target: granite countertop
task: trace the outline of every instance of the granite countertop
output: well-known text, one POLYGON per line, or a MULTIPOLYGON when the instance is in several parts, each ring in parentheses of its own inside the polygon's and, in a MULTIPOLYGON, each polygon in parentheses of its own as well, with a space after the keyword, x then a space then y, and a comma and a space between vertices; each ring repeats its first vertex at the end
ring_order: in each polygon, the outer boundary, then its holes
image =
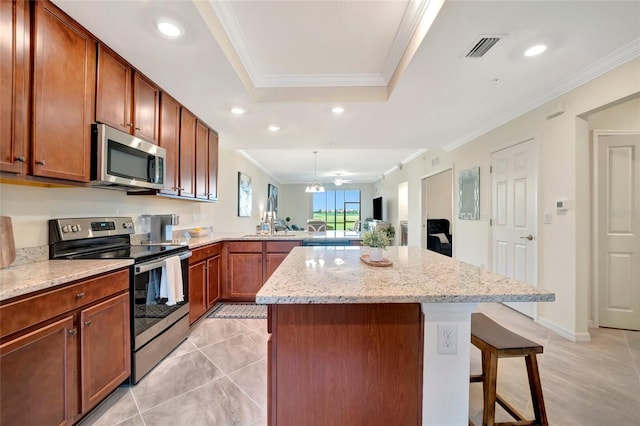
POLYGON ((430 251, 416 247, 388 247, 382 255, 394 263, 389 267, 376 267, 363 264, 359 255, 368 253, 369 247, 295 247, 257 294, 256 301, 260 304, 289 304, 376 303, 451 303, 555 301, 554 294, 430 251))
POLYGON ((192 249, 218 242, 233 240, 235 241, 242 240, 253 240, 286 241, 311 240, 316 241, 345 240, 350 241, 352 240, 357 241, 362 240, 361 233, 352 231, 333 231, 319 232, 291 231, 285 232, 281 231, 274 234, 251 234, 232 232, 213 232, 206 236, 200 237, 193 237, 188 240, 187 245, 192 249))
POLYGON ((133 260, 123 259, 125 260, 49 260, 21 265, 0 270, 0 301, 42 290, 114 270, 126 267, 133 264, 133 260))

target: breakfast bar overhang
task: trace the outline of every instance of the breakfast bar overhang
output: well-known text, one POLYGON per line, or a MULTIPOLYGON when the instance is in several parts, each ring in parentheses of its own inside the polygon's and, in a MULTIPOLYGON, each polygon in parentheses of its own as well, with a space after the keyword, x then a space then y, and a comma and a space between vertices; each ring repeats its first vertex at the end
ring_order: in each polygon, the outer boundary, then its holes
POLYGON ((268 333, 268 425, 390 425, 468 425, 470 344, 470 318, 478 302, 531 302, 554 301, 554 294, 418 247, 389 247, 383 255, 394 264, 388 267, 376 267, 365 264, 360 257, 368 252, 366 247, 299 247, 294 249, 256 295, 256 303, 269 305, 268 333))

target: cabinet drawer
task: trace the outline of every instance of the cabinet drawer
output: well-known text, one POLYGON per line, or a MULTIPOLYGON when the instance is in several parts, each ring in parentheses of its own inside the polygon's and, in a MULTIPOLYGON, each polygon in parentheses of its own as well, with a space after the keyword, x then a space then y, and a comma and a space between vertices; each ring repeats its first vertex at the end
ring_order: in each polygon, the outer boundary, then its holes
POLYGON ((258 241, 232 241, 228 243, 228 252, 257 252, 262 253, 262 242, 258 241))
POLYGON ((192 250, 192 255, 189 261, 190 265, 197 263, 205 259, 213 257, 221 254, 222 250, 222 244, 216 243, 218 244, 211 244, 204 247, 198 248, 192 250))
POLYGON ((4 336, 13 333, 106 297, 129 288, 129 269, 124 269, 91 279, 68 285, 58 289, 36 295, 0 306, 0 316, 2 320, 0 336, 4 336))
POLYGON ((301 241, 267 241, 266 244, 266 253, 289 253, 294 247, 301 246, 301 241))

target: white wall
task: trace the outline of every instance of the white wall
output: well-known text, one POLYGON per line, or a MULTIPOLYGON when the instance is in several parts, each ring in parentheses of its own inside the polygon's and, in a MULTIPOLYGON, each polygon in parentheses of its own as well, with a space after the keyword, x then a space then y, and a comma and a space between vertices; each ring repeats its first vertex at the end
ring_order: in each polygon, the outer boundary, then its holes
POLYGON ((440 219, 438 218, 448 219, 452 224, 452 199, 453 195, 452 180, 452 171, 449 170, 444 172, 431 176, 426 179, 426 218, 431 219, 440 219))
MULTIPOLYGON (((431 175, 449 166, 454 166, 454 193, 457 193, 459 171, 480 166, 480 221, 456 220, 457 200, 454 196, 454 240, 456 244, 455 257, 463 261, 488 268, 491 259, 490 240, 491 193, 489 169, 491 152, 531 138, 536 138, 539 149, 537 209, 538 207, 538 285, 556 294, 556 302, 539 304, 539 322, 573 340, 588 339, 589 300, 591 253, 591 162, 587 123, 583 118, 607 106, 640 92, 640 58, 637 58, 489 132, 450 152, 432 150, 405 165, 402 170, 395 170, 376 183, 375 188, 383 196, 393 200, 400 182, 409 181, 409 223, 419 224, 421 206, 420 191, 422 177, 431 175), (547 121, 547 111, 560 102, 565 104, 565 113, 547 121), (555 199, 569 199, 569 211, 564 214, 556 214, 554 206, 555 199), (552 224, 542 224, 544 211, 552 211, 552 224), (439 165, 432 168, 430 160, 439 156, 439 165)), ((420 232, 416 226, 410 226, 409 245, 419 245, 420 232)))
POLYGON ((176 213, 180 214, 180 224, 176 229, 200 226, 213 226, 214 232, 254 232, 256 225, 259 221, 260 207, 265 208, 267 197, 267 183, 278 184, 263 171, 243 156, 231 150, 220 149, 218 181, 220 202, 208 203, 147 196, 128 196, 123 192, 111 190, 75 187, 69 188, 52 188, 18 185, 4 183, 0 185, 0 214, 12 217, 16 248, 39 246, 48 244, 47 220, 51 218, 108 215, 120 215, 137 217, 142 214, 153 214, 176 213), (252 217, 237 217, 237 171, 241 171, 252 178, 252 217))

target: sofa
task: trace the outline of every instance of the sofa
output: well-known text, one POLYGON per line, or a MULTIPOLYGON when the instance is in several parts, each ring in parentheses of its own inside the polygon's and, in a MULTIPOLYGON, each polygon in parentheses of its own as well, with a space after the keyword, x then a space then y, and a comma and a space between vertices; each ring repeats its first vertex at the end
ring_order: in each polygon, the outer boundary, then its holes
POLYGON ((453 241, 450 232, 450 222, 446 219, 427 219, 427 249, 447 256, 452 257, 452 245, 453 241))

